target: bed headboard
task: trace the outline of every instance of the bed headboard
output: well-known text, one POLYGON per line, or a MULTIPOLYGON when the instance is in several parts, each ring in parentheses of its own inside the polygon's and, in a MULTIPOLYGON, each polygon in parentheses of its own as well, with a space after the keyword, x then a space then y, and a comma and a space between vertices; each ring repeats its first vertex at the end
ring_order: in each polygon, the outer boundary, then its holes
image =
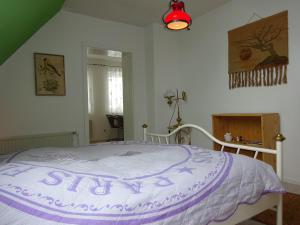
POLYGON ((32 135, 18 136, 0 139, 0 155, 6 154, 10 154, 15 152, 32 148, 47 147, 74 147, 78 145, 78 136, 77 132, 59 132, 61 133, 56 133, 42 134, 32 135))

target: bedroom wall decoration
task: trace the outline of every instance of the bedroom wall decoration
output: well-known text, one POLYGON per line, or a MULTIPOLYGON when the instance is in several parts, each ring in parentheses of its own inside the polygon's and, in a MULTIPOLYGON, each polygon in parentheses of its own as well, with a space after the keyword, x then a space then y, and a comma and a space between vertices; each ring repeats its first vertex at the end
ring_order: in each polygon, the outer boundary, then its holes
POLYGON ((34 53, 35 70, 36 92, 36 96, 66 96, 65 83, 65 76, 64 59, 64 55, 54 55, 50 54, 34 53))
POLYGON ((245 87, 274 86, 288 83, 287 82, 287 66, 289 61, 288 56, 288 10, 259 20, 232 30, 228 32, 228 39, 229 51, 228 55, 229 61, 229 89, 245 87))

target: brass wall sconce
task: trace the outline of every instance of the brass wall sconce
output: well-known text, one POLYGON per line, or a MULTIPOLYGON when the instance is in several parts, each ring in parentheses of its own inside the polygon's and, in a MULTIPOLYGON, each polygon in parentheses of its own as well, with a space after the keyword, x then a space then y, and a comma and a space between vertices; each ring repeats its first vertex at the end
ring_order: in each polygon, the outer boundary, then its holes
POLYGON ((179 101, 187 101, 187 95, 185 91, 182 91, 180 94, 182 95, 179 95, 178 89, 176 89, 176 94, 175 92, 171 90, 166 90, 168 91, 164 94, 164 98, 167 100, 167 104, 171 107, 173 103, 175 103, 173 112, 170 120, 168 126, 169 131, 178 127, 182 125, 182 119, 180 113, 179 101), (177 115, 176 124, 172 125, 171 125, 173 117, 176 111, 177 109, 177 115))
POLYGON ((174 101, 178 101, 181 100, 185 101, 187 100, 187 96, 185 91, 182 91, 181 93, 181 97, 179 97, 178 93, 178 89, 176 89, 176 93, 171 90, 167 90, 167 91, 163 97, 167 99, 167 103, 170 107, 172 105, 174 101))

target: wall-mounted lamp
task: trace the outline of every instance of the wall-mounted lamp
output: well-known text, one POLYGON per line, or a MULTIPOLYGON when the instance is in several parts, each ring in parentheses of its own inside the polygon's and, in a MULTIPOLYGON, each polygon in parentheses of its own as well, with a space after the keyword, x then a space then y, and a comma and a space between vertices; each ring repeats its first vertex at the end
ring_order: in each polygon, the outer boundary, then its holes
POLYGON ((164 93, 164 98, 168 99, 167 100, 167 103, 170 107, 173 103, 173 101, 177 101, 181 100, 185 101, 187 100, 187 96, 185 91, 182 91, 181 93, 181 97, 179 97, 178 91, 176 88, 176 94, 175 92, 171 90, 167 90, 165 94, 164 93))
POLYGON ((173 98, 175 98, 175 92, 171 90, 167 90, 165 94, 164 93, 164 98, 167 99, 167 103, 170 107, 171 106, 173 102, 173 98))
POLYGON ((182 119, 180 115, 180 111, 179 102, 182 101, 187 101, 187 95, 185 91, 182 91, 181 93, 181 97, 179 94, 178 89, 176 89, 176 94, 175 92, 171 90, 167 90, 165 94, 164 93, 164 98, 167 99, 167 104, 171 107, 174 102, 174 109, 170 120, 168 125, 168 129, 170 130, 176 128, 181 125, 182 125, 182 119), (177 117, 176 121, 177 123, 173 125, 171 125, 173 117, 176 111, 177 109, 177 117))

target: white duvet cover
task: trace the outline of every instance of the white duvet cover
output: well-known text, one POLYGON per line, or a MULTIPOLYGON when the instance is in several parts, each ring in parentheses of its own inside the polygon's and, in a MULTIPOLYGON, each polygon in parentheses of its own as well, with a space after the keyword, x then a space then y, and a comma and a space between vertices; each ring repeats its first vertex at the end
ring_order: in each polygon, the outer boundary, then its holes
POLYGON ((239 204, 252 204, 259 200, 262 195, 272 192, 284 192, 278 178, 270 166, 262 162, 246 157, 202 149, 194 146, 176 145, 158 145, 128 142, 122 143, 107 143, 84 148, 70 149, 55 149, 51 148, 35 149, 16 154, 0 166, 0 225, 60 225, 67 224, 90 225, 138 225, 143 224, 160 225, 206 225, 213 221, 224 221, 233 214, 239 204))

